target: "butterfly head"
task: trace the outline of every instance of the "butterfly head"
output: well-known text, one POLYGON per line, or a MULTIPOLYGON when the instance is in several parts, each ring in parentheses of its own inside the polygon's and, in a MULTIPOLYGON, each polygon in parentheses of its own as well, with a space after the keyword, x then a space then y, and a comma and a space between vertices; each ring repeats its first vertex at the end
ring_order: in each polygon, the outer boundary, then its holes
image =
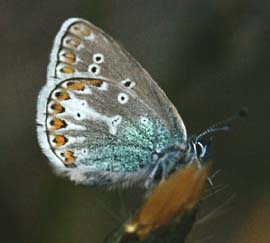
POLYGON ((203 164, 204 163, 210 159, 211 155, 211 143, 213 139, 213 134, 217 132, 223 131, 227 131, 230 129, 232 122, 236 120, 241 117, 243 117, 247 115, 247 108, 242 108, 237 114, 224 120, 217 123, 211 126, 197 136, 193 137, 189 140, 192 147, 192 150, 195 156, 195 158, 203 164))
POLYGON ((207 162, 210 159, 211 155, 211 144, 213 137, 211 136, 212 137, 196 140, 198 139, 192 140, 190 142, 192 153, 193 153, 195 158, 203 164, 207 162))
POLYGON ((193 151, 199 161, 203 162, 209 159, 210 155, 210 146, 213 139, 213 134, 217 132, 230 130, 230 129, 232 122, 238 119, 247 115, 247 108, 242 108, 237 114, 233 116, 219 122, 211 126, 194 138, 189 140, 193 148, 193 151))
POLYGON ((173 173, 178 170, 190 164, 194 163, 198 163, 199 167, 202 165, 207 165, 207 162, 211 160, 211 144, 215 133, 222 131, 227 131, 231 128, 231 123, 235 120, 246 115, 248 110, 242 109, 239 113, 233 116, 215 124, 211 126, 200 134, 196 136, 191 136, 187 141, 183 142, 177 142, 165 150, 161 153, 155 154, 155 167, 150 178, 154 179, 154 181, 158 182, 167 178, 173 173))

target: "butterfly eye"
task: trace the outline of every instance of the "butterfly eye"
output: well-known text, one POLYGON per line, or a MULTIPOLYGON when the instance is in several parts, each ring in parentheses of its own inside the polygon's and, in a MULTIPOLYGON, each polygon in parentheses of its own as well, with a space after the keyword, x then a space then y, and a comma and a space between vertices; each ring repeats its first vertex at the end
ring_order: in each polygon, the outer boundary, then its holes
POLYGON ((96 75, 98 75, 100 72, 100 67, 96 64, 91 64, 90 66, 89 64, 88 71, 96 75))
POLYGON ((196 152, 198 158, 202 158, 205 154, 206 150, 205 146, 200 142, 196 142, 195 144, 196 152))
POLYGON ((94 54, 93 57, 93 61, 98 64, 105 62, 104 61, 104 56, 100 53, 96 53, 98 54, 94 54))

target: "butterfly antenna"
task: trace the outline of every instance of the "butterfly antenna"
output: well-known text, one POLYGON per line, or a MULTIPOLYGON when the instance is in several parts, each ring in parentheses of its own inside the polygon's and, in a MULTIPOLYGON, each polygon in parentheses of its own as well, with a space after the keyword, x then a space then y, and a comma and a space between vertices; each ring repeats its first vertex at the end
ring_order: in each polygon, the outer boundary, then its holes
POLYGON ((242 108, 238 113, 233 116, 230 117, 215 124, 211 126, 199 135, 197 136, 196 141, 197 141, 201 138, 209 134, 216 132, 224 131, 228 131, 230 129, 231 125, 232 122, 239 119, 240 118, 247 116, 248 112, 248 109, 246 108, 242 108))

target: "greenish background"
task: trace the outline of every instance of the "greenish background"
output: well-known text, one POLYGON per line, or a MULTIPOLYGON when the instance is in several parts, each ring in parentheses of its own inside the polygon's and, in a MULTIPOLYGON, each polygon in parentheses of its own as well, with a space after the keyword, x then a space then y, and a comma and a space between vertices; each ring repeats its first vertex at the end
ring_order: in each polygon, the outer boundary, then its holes
POLYGON ((250 113, 248 118, 238 122, 228 134, 217 136, 214 148, 214 169, 223 169, 214 181, 217 185, 226 185, 226 189, 206 201, 202 215, 204 223, 197 225, 188 242, 229 243, 270 243, 270 181, 269 140, 270 38, 270 0, 253 1, 249 0, 177 0, 166 1, 156 0, 115 0, 111 1, 99 0, 54 0, 38 1, 0 0, 0 54, 0 82, 1 86, 0 105, 0 186, 1 190, 0 203, 0 242, 33 243, 98 243, 128 214, 131 205, 136 205, 139 199, 137 191, 125 191, 122 200, 118 192, 108 192, 88 187, 76 186, 64 179, 55 176, 37 144, 35 128, 36 99, 39 91, 45 82, 48 59, 54 37, 62 22, 68 17, 84 17, 103 29, 122 43, 141 64, 146 68, 165 91, 176 106, 183 118, 189 133, 198 133, 213 123, 234 113, 242 106, 248 106, 250 113), (211 212, 220 206, 222 208, 211 218, 211 212))

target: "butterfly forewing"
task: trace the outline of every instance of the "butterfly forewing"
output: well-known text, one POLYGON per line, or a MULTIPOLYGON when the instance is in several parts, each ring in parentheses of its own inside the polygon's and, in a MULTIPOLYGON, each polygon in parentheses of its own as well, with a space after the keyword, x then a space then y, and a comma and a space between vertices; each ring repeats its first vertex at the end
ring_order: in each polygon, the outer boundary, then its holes
POLYGON ((58 83, 63 78, 87 74, 102 76, 113 81, 123 83, 127 89, 133 89, 136 93, 137 97, 153 108, 160 114, 160 118, 165 120, 170 125, 170 129, 176 129, 183 139, 186 139, 186 132, 182 121, 174 107, 163 92, 153 80, 151 77, 131 55, 109 36, 100 29, 85 20, 73 18, 66 21, 61 28, 56 38, 53 50, 51 54, 51 62, 48 69, 48 82, 54 82, 58 83))
POLYGON ((182 120, 174 107, 163 92, 144 69, 121 47, 110 37, 101 30, 85 20, 72 18, 64 23, 56 37, 48 70, 48 82, 39 95, 37 120, 40 125, 38 129, 39 140, 42 148, 52 162, 56 165, 62 167, 85 169, 101 172, 134 172, 146 167, 151 163, 151 155, 157 151, 161 151, 177 140, 186 141, 186 131, 182 120))

